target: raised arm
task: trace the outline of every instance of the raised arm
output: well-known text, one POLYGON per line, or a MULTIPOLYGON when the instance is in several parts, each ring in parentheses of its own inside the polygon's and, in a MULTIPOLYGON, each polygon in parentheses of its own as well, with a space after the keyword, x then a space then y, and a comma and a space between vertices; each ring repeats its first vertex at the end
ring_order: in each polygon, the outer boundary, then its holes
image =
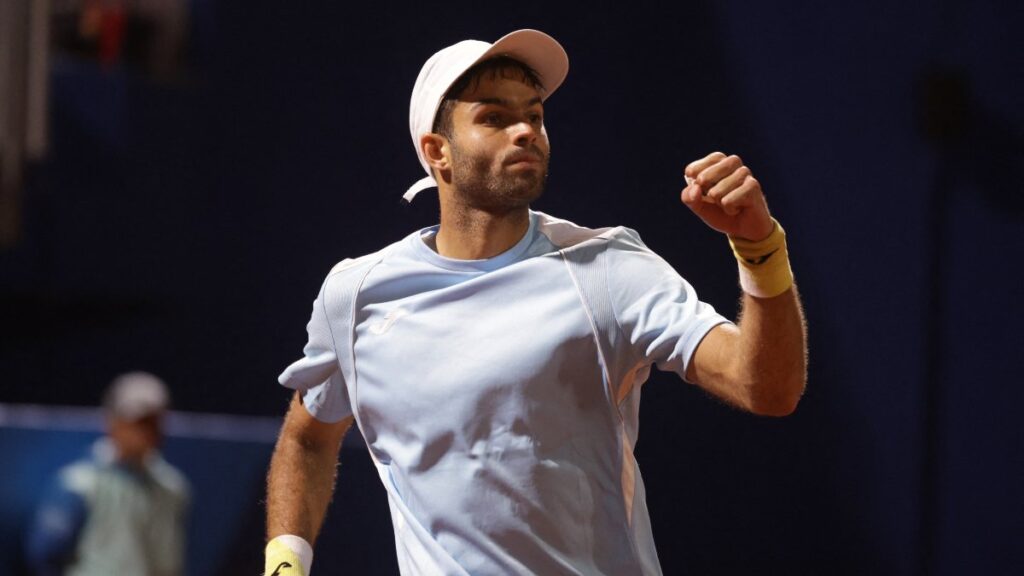
POLYGON ((723 400, 755 413, 776 416, 787 415, 795 409, 806 385, 806 330, 799 298, 790 272, 784 234, 780 226, 771 217, 760 185, 739 157, 716 152, 686 167, 688 185, 681 193, 682 201, 709 226, 729 236, 739 261, 743 291, 741 315, 736 326, 720 325, 710 331, 700 343, 687 370, 687 378, 723 400))
POLYGON ((308 549, 308 557, 303 563, 308 567, 299 573, 298 564, 287 554, 288 550, 300 553, 302 545, 294 537, 300 538, 310 546, 314 543, 324 519, 334 489, 339 450, 344 436, 354 420, 351 416, 333 424, 323 423, 311 416, 301 403, 300 394, 297 392, 287 414, 271 460, 267 491, 267 537, 271 541, 267 551, 267 574, 289 575, 294 574, 307 574, 312 552, 308 549))

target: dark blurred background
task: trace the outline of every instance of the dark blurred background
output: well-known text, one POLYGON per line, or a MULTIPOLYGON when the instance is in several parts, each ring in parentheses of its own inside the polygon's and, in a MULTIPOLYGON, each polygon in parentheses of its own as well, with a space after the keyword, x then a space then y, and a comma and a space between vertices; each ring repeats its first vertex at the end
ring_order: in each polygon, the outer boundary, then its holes
MULTIPOLYGON (((533 27, 554 35, 570 53, 570 77, 545 108, 554 157, 548 191, 534 208, 589 226, 628 225, 678 269, 720 311, 734 316, 738 294, 734 264, 725 240, 706 228, 677 200, 685 164, 716 149, 741 155, 765 187, 773 213, 785 226, 809 324, 811 361, 808 391, 794 416, 776 421, 737 413, 670 375, 655 373, 645 387, 638 454, 665 574, 1022 574, 1024 439, 1019 413, 1024 396, 1024 309, 1019 256, 1024 250, 1024 41, 1024 9, 1012 1, 860 3, 708 1, 558 5, 537 2, 398 5, 326 1, 156 0, 124 3, 121 14, 84 17, 89 1, 6 0, 0 12, 0 182, 0 400, 7 409, 39 405, 95 406, 106 383, 123 370, 148 369, 170 382, 177 410, 265 423, 283 414, 290 395, 276 384, 276 374, 301 354, 310 306, 325 274, 337 260, 375 250, 437 220, 437 203, 431 191, 407 207, 399 196, 421 173, 408 132, 408 98, 420 65, 435 50, 465 38, 492 41, 514 28, 533 27)), ((167 455, 193 478, 197 501, 191 540, 202 574, 255 574, 262 568, 262 483, 274 433, 208 438, 201 425, 169 440, 167 455)), ((339 488, 317 551, 316 573, 396 574, 385 494, 355 433, 344 449, 339 488)), ((94 429, 52 431, 4 421, 1 411, 0 565, 20 567, 18 540, 39 482, 86 445, 94 429)))

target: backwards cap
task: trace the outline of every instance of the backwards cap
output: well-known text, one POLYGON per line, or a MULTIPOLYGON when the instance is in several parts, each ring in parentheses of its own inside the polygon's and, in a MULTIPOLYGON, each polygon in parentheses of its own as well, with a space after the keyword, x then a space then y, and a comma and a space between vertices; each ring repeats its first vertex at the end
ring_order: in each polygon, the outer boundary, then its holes
POLYGON ((167 410, 169 403, 169 394, 165 383, 154 375, 144 372, 130 372, 117 377, 107 390, 104 400, 104 406, 110 416, 125 420, 135 420, 167 410))
POLYGON ((403 197, 410 202, 421 190, 438 186, 419 144, 421 136, 432 131, 435 116, 447 91, 469 68, 482 61, 498 55, 508 56, 525 64, 537 72, 542 88, 541 98, 546 99, 561 85, 568 72, 568 58, 564 49, 554 38, 538 30, 524 29, 507 34, 492 44, 475 40, 466 40, 440 50, 428 59, 419 73, 411 96, 409 121, 411 135, 418 158, 427 175, 410 187, 403 197))

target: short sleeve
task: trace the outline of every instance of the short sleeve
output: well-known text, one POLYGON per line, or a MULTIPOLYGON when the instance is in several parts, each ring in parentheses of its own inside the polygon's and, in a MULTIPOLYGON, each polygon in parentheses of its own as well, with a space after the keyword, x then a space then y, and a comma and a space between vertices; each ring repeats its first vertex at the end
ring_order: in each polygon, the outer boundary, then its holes
POLYGON ((633 230, 621 229, 610 240, 606 257, 609 295, 617 322, 635 355, 644 364, 655 364, 661 370, 676 372, 684 380, 689 361, 703 337, 715 326, 729 321, 717 313, 712 306, 699 300, 694 288, 664 260, 648 248, 633 230))
POLYGON ((307 410, 317 419, 326 422, 337 422, 351 415, 352 410, 344 378, 340 369, 335 343, 325 304, 327 283, 326 281, 314 303, 311 317, 307 326, 308 341, 303 350, 303 357, 289 365, 277 379, 282 386, 303 392, 303 403, 307 410))

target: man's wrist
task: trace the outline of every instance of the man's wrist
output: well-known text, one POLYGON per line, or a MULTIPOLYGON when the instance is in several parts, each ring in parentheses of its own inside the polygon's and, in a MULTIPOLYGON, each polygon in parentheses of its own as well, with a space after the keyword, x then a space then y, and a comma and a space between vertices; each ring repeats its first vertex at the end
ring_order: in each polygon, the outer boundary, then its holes
POLYGON ((293 535, 280 535, 269 541, 265 550, 265 576, 309 576, 313 557, 312 546, 303 538, 293 535))
POLYGON ((767 237, 757 242, 729 236, 729 241, 739 265, 739 279, 743 291, 755 297, 768 298, 780 295, 793 285, 793 277, 789 262, 785 232, 780 224, 773 218, 773 229, 767 237))

